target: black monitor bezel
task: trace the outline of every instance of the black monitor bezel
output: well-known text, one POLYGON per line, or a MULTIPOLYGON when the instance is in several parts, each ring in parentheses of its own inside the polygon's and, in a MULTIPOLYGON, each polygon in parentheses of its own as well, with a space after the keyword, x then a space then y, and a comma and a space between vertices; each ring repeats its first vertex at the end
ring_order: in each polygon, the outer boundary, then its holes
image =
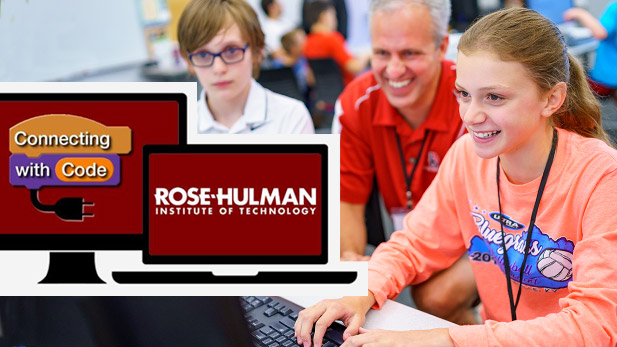
POLYGON ((143 148, 143 204, 143 257, 143 263, 148 264, 206 264, 227 265, 250 264, 261 265, 282 264, 286 265, 293 264, 328 264, 328 197, 328 145, 324 144, 191 144, 189 145, 148 145, 143 148), (178 255, 151 255, 148 241, 149 231, 149 179, 148 172, 150 154, 190 154, 192 153, 226 153, 235 154, 260 153, 271 154, 319 154, 321 158, 321 197, 322 202, 321 217, 321 247, 319 255, 282 255, 278 256, 268 255, 188 255, 184 256, 178 255))
MULTIPOLYGON (((140 230, 138 234, 14 234, 0 234, 0 250, 19 251, 39 250, 64 251, 125 250, 142 250, 144 235, 140 230)), ((0 93, 0 101, 129 101, 174 101, 178 103, 178 138, 179 144, 187 144, 187 121, 188 99, 186 94, 180 92, 122 93, 89 92, 79 93, 70 92, 64 93, 34 93, 0 93)))

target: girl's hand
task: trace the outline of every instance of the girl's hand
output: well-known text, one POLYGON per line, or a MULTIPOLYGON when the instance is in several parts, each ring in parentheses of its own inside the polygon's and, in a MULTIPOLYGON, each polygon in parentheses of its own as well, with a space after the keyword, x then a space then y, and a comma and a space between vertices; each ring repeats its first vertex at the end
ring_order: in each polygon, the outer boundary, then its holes
POLYGON ((313 340, 315 346, 320 347, 322 344, 322 340, 327 328, 337 319, 341 319, 347 328, 343 334, 343 339, 347 339, 351 336, 357 334, 359 329, 365 320, 366 313, 375 302, 374 296, 370 293, 365 297, 346 297, 336 300, 324 300, 300 312, 294 326, 297 342, 305 347, 311 347, 311 332, 315 324, 313 340))
POLYGON ((345 343, 340 347, 352 347, 369 346, 373 347, 384 346, 393 347, 416 346, 455 346, 449 336, 448 328, 443 328, 427 330, 398 331, 378 330, 370 330, 359 328, 359 335, 353 336, 345 340, 345 343))

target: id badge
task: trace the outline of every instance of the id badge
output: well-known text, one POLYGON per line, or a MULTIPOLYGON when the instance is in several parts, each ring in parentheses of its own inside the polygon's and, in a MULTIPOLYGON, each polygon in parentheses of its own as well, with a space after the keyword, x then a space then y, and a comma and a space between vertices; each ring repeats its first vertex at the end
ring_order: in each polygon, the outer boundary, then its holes
POLYGON ((390 214, 392 219, 394 230, 395 231, 402 230, 403 228, 403 221, 405 217, 411 210, 411 209, 404 207, 395 207, 390 209, 390 214))

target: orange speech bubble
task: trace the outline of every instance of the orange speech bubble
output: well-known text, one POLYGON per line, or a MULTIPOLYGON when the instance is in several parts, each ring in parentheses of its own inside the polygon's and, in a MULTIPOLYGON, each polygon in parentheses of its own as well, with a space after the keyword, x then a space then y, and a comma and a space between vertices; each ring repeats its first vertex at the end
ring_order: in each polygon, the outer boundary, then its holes
POLYGON ((111 179, 113 175, 114 169, 113 163, 109 159, 100 157, 67 157, 58 161, 55 167, 55 173, 59 180, 66 182, 105 182, 111 179))
POLYGON ((9 130, 9 149, 12 154, 23 153, 30 157, 37 157, 41 154, 69 154, 73 153, 94 154, 126 154, 131 152, 132 138, 131 128, 124 126, 108 126, 87 118, 74 115, 62 114, 48 114, 31 118, 13 126, 9 130))

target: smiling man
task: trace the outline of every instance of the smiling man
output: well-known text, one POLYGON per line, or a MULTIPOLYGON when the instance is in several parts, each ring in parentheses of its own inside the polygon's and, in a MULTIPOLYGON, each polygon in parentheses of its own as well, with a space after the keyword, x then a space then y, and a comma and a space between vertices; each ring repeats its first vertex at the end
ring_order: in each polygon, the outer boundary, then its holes
MULTIPOLYGON (((367 242, 367 236, 364 218, 365 208, 375 180, 385 204, 393 219, 396 230, 402 229, 402 218, 417 203, 436 175, 441 160, 454 141, 465 132, 459 113, 454 84, 456 77, 455 64, 444 59, 448 44, 447 28, 450 15, 450 0, 373 0, 371 4, 370 23, 372 47, 371 71, 363 74, 350 83, 338 99, 337 110, 341 126, 341 256, 343 260, 362 260, 367 242)), ((414 287, 412 293, 418 308, 458 323, 472 323, 475 318, 469 309, 477 295, 469 261, 464 257, 447 270, 414 287)))

